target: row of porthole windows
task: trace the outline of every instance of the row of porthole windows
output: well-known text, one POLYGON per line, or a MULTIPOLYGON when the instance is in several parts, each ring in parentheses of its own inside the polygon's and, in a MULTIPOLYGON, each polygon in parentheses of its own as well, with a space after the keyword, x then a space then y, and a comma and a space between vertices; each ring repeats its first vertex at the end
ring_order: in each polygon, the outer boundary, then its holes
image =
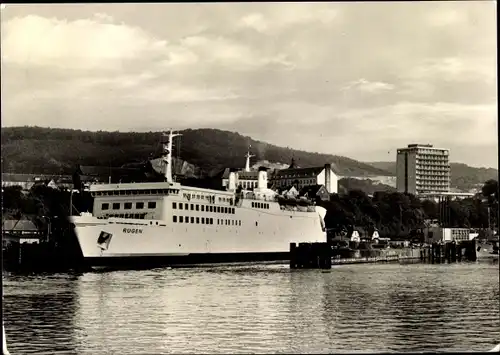
POLYGON ((230 207, 225 207, 208 205, 204 205, 183 203, 179 203, 173 202, 172 204, 172 208, 174 209, 185 210, 197 211, 208 212, 223 213, 230 214, 235 214, 235 209, 230 207))
MULTIPOLYGON (((148 209, 152 209, 156 208, 156 202, 148 202, 147 207, 148 209)), ((121 203, 112 203, 112 209, 115 210, 119 210, 121 205, 121 203)), ((124 209, 132 209, 132 202, 125 202, 124 205, 124 209)), ((109 210, 110 204, 108 203, 102 203, 101 208, 103 210, 109 210)), ((136 209, 143 209, 144 207, 144 202, 137 202, 136 205, 136 209)))
POLYGON ((258 208, 265 209, 269 209, 269 205, 268 203, 252 202, 252 208, 258 208))
MULTIPOLYGON (((174 215, 173 218, 173 222, 176 223, 184 223, 189 224, 187 223, 196 224, 206 224, 213 225, 214 223, 214 218, 202 217, 182 216, 178 216, 174 215)), ((233 225, 233 226, 237 225, 241 226, 241 220, 220 219, 216 219, 217 225, 233 225)))

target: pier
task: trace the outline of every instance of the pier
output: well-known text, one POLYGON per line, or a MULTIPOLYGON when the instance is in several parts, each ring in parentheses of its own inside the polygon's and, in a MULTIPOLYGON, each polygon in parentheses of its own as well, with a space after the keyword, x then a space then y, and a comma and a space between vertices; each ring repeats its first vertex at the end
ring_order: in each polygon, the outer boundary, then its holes
POLYGON ((441 263, 447 262, 448 263, 466 261, 474 262, 477 260, 476 245, 476 241, 473 240, 469 241, 465 241, 455 242, 455 241, 444 243, 434 243, 421 249, 420 254, 420 259, 422 262, 441 263))
POLYGON ((430 245, 421 247, 413 247, 382 249, 351 250, 349 256, 345 255, 341 255, 328 243, 290 243, 290 269, 329 269, 334 265, 358 264, 367 263, 394 262, 411 262, 416 261, 434 263, 475 262, 477 260, 476 243, 473 239, 472 241, 466 241, 442 243, 434 243, 430 245))
POLYGON ((290 269, 331 269, 332 265, 359 264, 364 263, 397 262, 419 260, 421 250, 418 248, 411 248, 372 250, 354 250, 350 251, 352 255, 349 257, 342 256, 339 254, 335 256, 336 252, 329 243, 297 243, 290 243, 290 269))

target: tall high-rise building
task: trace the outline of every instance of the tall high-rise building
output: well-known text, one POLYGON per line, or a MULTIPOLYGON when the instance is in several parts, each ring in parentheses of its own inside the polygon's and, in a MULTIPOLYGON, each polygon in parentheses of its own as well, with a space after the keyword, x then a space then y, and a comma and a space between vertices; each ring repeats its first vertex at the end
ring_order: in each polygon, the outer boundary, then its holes
POLYGON ((411 193, 416 195, 424 193, 445 193, 450 191, 450 174, 449 153, 448 149, 435 148, 429 144, 409 144, 407 148, 401 148, 397 150, 396 174, 397 176, 397 191, 411 193))

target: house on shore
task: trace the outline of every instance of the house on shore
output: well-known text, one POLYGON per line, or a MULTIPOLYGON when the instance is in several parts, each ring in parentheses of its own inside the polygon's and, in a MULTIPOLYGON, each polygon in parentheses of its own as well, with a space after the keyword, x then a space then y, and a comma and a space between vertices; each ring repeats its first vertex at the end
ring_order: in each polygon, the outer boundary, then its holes
POLYGON ((280 188, 295 185, 299 190, 307 186, 320 185, 324 185, 329 194, 336 193, 338 192, 338 175, 332 170, 332 164, 326 164, 321 167, 315 167, 301 168, 296 166, 294 159, 293 158, 291 164, 288 169, 276 170, 271 176, 271 184, 276 188, 280 188))
POLYGON ((38 242, 45 238, 45 233, 36 226, 33 222, 29 220, 23 219, 17 220, 10 219, 2 221, 3 246, 13 242, 18 243, 33 243, 38 242))
POLYGON ((30 190, 33 186, 40 185, 44 185, 52 188, 67 189, 71 189, 73 186, 73 181, 71 175, 59 175, 37 174, 28 174, 6 173, 2 173, 2 187, 16 186, 20 186, 24 191, 30 190))

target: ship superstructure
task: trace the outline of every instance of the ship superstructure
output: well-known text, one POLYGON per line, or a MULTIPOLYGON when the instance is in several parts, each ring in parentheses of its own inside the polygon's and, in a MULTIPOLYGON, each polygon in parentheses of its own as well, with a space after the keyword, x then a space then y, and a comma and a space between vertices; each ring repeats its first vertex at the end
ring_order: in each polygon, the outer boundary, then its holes
MULTIPOLYGON (((96 184, 90 186, 90 192, 94 198, 93 213, 83 213, 78 216, 70 216, 85 261, 91 266, 134 267, 140 264, 155 265, 194 264, 202 263, 288 260, 289 242, 322 242, 326 240, 324 224, 325 209, 311 204, 289 204, 280 199, 276 192, 268 188, 267 171, 260 169, 257 173, 257 186, 250 190, 237 186, 237 172, 230 172, 227 191, 199 188, 182 185, 172 180, 172 156, 173 138, 180 135, 170 131, 163 142, 164 182, 96 184)), ((248 167, 251 154, 246 155, 248 167)))

